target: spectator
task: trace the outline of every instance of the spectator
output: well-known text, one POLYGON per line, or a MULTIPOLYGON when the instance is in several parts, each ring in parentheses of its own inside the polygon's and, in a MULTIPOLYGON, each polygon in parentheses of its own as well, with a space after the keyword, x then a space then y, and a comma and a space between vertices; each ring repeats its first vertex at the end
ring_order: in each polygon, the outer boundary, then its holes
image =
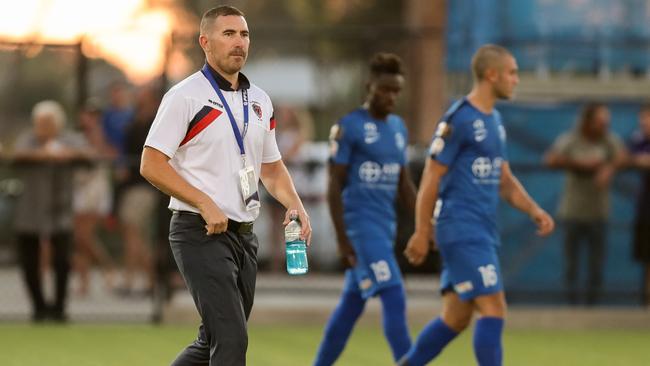
POLYGON ((103 114, 102 127, 109 143, 118 154, 123 152, 126 128, 133 118, 134 111, 130 104, 130 94, 126 84, 119 82, 113 82, 110 87, 109 104, 103 114))
POLYGON ((640 193, 637 203, 637 210, 634 225, 634 237, 633 254, 635 259, 643 265, 643 275, 641 295, 641 299, 642 305, 650 306, 650 104, 647 104, 641 108, 639 115, 639 130, 634 133, 631 139, 629 146, 631 155, 630 160, 631 166, 641 170, 643 174, 643 179, 640 193))
POLYGON ((107 287, 112 287, 113 261, 103 247, 97 243, 96 231, 99 223, 110 213, 112 205, 112 189, 110 179, 110 171, 107 162, 116 158, 116 151, 111 147, 106 138, 101 123, 101 112, 96 106, 89 104, 80 111, 79 118, 79 128, 85 140, 92 148, 92 163, 76 169, 74 173, 74 190, 73 199, 75 248, 74 263, 75 270, 79 276, 79 294, 83 296, 87 295, 89 286, 89 272, 92 262, 98 263, 104 272, 107 287))
POLYGON ((34 106, 32 113, 33 128, 19 137, 15 144, 14 161, 18 175, 24 185, 24 190, 17 203, 15 214, 15 231, 17 235, 18 255, 24 278, 32 304, 32 320, 38 322, 49 318, 56 321, 67 321, 65 309, 70 263, 69 253, 72 236, 72 188, 71 181, 73 162, 87 155, 81 139, 63 130, 66 118, 64 110, 59 103, 52 101, 42 101, 34 106), (46 302, 42 289, 39 267, 41 242, 47 239, 51 242, 53 253, 52 257, 56 278, 55 302, 50 305, 46 302))
POLYGON ((123 263, 125 267, 124 276, 124 282, 120 290, 128 296, 134 289, 134 281, 138 272, 144 274, 147 281, 146 292, 151 290, 153 282, 153 276, 151 244, 153 232, 150 228, 154 222, 154 212, 160 198, 157 192, 140 174, 140 158, 145 140, 155 116, 160 100, 154 88, 146 87, 139 90, 136 96, 136 107, 133 121, 128 126, 125 132, 124 149, 126 168, 124 173, 120 174, 125 179, 121 182, 122 192, 119 203, 118 214, 124 242, 123 263))
POLYGON ((565 276, 568 300, 572 305, 579 302, 578 273, 580 252, 583 245, 588 251, 588 275, 586 297, 586 304, 591 305, 597 303, 602 284, 602 275, 605 256, 605 245, 609 203, 608 187, 617 167, 622 161, 624 157, 622 142, 616 135, 609 131, 610 113, 606 105, 599 103, 589 103, 583 109, 575 129, 558 137, 544 159, 549 167, 563 169, 568 173, 559 209, 559 215, 565 225, 565 251, 566 259, 565 276))

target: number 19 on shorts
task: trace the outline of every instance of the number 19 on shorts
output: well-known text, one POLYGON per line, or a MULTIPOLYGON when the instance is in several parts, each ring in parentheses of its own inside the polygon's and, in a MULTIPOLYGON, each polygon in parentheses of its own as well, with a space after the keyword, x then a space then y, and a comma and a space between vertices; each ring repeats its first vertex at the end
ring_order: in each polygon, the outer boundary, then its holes
POLYGON ((487 265, 478 267, 478 271, 480 272, 482 279, 484 287, 489 287, 497 285, 498 279, 496 268, 492 263, 487 265))
POLYGON ((374 273, 377 282, 379 283, 389 281, 391 278, 391 273, 390 268, 388 264, 385 260, 381 260, 370 264, 370 266, 374 273))

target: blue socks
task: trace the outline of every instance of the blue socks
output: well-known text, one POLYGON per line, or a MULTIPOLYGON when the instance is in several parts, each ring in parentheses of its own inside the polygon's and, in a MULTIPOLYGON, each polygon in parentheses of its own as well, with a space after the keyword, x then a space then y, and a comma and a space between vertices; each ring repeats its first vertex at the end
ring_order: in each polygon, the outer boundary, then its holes
MULTIPOLYGON (((340 302, 334 311, 325 328, 324 336, 313 365, 318 366, 328 366, 334 364, 344 349, 355 324, 364 309, 366 300, 362 298, 360 293, 347 291, 342 294, 340 302)), ((411 343, 406 320, 406 300, 403 286, 392 286, 382 290, 378 293, 382 303, 382 313, 384 333, 392 352, 394 360, 399 359, 410 349, 411 343)))
POLYGON ((447 344, 453 340, 459 334, 444 323, 440 317, 438 317, 427 324, 418 337, 415 344, 409 351, 404 359, 408 366, 420 366, 424 365, 437 356, 447 344))
POLYGON ((365 301, 358 292, 353 292, 347 291, 342 294, 340 303, 334 311, 325 328, 325 334, 314 362, 314 366, 328 366, 333 364, 342 352, 345 346, 353 328, 358 318, 361 314, 365 306, 365 301))
POLYGON ((403 286, 392 286, 382 290, 379 294, 383 308, 382 313, 384 334, 390 346, 394 360, 397 361, 408 351, 411 346, 411 342, 406 319, 406 300, 403 286))
POLYGON ((504 325, 504 321, 502 318, 490 317, 483 317, 478 319, 475 326, 473 344, 476 358, 480 366, 502 366, 502 344, 501 340, 504 325))

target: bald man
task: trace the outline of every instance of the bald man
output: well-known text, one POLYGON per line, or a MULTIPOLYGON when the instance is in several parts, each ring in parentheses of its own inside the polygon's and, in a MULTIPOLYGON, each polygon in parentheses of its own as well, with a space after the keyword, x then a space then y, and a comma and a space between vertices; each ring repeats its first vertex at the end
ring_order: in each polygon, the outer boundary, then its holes
POLYGON ((413 366, 424 365, 437 356, 447 344, 468 326, 475 311, 480 316, 476 323, 473 343, 476 358, 480 366, 494 366, 502 364, 501 338, 506 310, 506 304, 497 254, 499 239, 496 221, 499 196, 511 205, 525 213, 538 225, 538 235, 548 235, 555 227, 552 218, 532 200, 510 169, 506 152, 506 133, 499 113, 494 107, 497 100, 512 98, 519 80, 516 60, 507 49, 495 45, 485 45, 478 50, 472 60, 474 84, 470 93, 452 106, 438 123, 423 174, 416 202, 416 228, 404 252, 408 260, 415 265, 422 264, 430 249, 429 244, 433 232, 432 217, 435 217, 435 243, 440 251, 443 262, 443 270, 441 275, 442 315, 429 323, 423 330, 416 342, 399 364, 413 366))

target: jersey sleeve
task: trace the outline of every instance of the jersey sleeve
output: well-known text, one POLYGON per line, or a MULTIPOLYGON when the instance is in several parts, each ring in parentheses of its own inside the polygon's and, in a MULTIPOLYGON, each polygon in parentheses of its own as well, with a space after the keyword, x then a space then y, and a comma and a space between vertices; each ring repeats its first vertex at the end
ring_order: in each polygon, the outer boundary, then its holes
POLYGON ((281 154, 278 147, 276 139, 276 121, 273 110, 273 107, 271 103, 270 98, 267 98, 271 111, 269 121, 269 130, 265 133, 263 145, 262 163, 270 163, 275 162, 281 159, 281 154))
POLYGON ((460 152, 465 140, 465 132, 461 123, 456 118, 452 118, 447 121, 440 121, 437 125, 431 145, 429 150, 430 158, 439 162, 444 165, 449 166, 453 164, 460 152))
POLYGON ((151 147, 162 152, 170 158, 174 156, 185 136, 191 118, 190 115, 191 106, 188 99, 172 88, 163 98, 153 123, 148 134, 144 145, 151 147))
POLYGON ((408 130, 403 120, 401 120, 401 125, 403 140, 403 151, 400 163, 402 165, 400 166, 405 166, 408 162, 408 147, 409 139, 408 130))
POLYGON ((333 125, 330 131, 330 162, 337 164, 348 165, 350 161, 354 143, 353 129, 349 128, 349 124, 345 123, 344 119, 333 125))
POLYGON ((500 114, 495 109, 495 114, 498 124, 498 131, 501 149, 500 147, 500 155, 505 162, 509 160, 507 148, 507 132, 504 124, 500 114))

